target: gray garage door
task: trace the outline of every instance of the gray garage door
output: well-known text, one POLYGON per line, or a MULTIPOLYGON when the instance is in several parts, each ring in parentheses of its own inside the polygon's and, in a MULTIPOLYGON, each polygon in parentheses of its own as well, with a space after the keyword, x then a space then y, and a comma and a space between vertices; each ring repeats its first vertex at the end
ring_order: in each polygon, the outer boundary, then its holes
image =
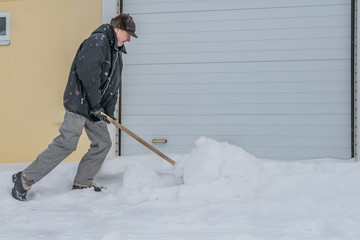
MULTIPOLYGON (((201 136, 238 145, 258 157, 282 159, 301 159, 325 157, 351 158, 351 0, 221 0, 123 0, 124 12, 130 13, 136 20, 138 37, 127 46, 128 53, 124 58, 122 106, 122 123, 149 142, 155 139, 166 139, 167 143, 153 145, 167 153, 189 153, 194 146, 194 141, 201 136)), ((121 155, 145 154, 151 152, 123 133, 121 140, 121 155)))

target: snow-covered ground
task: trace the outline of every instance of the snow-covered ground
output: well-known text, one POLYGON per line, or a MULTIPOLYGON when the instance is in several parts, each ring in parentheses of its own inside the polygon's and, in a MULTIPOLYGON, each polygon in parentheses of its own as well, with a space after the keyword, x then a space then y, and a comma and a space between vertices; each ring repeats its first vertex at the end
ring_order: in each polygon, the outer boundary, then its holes
POLYGON ((16 201, 9 195, 12 187, 11 175, 27 166, 27 164, 0 164, 0 239, 9 240, 17 239, 36 240, 47 239, 106 240, 133 240, 137 239, 192 240, 204 239, 231 240, 307 240, 311 239, 342 240, 352 239, 360 240, 360 164, 351 160, 321 159, 315 160, 287 161, 259 159, 246 152, 240 147, 204 138, 200 138, 196 143, 192 152, 187 155, 170 155, 177 163, 174 167, 155 155, 124 157, 107 160, 96 178, 97 184, 108 187, 99 193, 91 190, 71 190, 72 182, 78 164, 63 162, 29 191, 27 203, 16 201))

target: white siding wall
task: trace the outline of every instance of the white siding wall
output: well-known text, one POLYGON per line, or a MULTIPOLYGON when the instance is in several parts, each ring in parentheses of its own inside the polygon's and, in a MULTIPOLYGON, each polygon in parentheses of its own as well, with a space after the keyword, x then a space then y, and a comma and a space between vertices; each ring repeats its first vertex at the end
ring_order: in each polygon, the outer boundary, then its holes
MULTIPOLYGON (((217 1, 213 0, 124 0, 124 12, 130 13, 136 21, 139 39, 134 39, 127 47, 128 54, 124 58, 122 109, 122 123, 150 143, 152 139, 167 139, 168 143, 156 147, 167 153, 189 153, 197 137, 204 136, 238 145, 259 157, 287 159, 327 157, 351 158, 351 0, 250 0, 246 1, 228 0, 217 1)), ((147 149, 126 135, 122 135, 122 155, 149 153, 147 149)))

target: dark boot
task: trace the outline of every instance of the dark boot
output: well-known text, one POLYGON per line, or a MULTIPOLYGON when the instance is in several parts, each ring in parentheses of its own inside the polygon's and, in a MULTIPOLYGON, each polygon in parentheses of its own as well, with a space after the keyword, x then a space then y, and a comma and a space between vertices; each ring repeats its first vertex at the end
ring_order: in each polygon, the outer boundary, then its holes
POLYGON ((101 189, 105 188, 103 187, 99 187, 94 185, 86 186, 87 187, 83 186, 73 185, 72 189, 74 190, 79 189, 94 188, 92 189, 96 192, 101 192, 101 189))
POLYGON ((26 201, 26 195, 28 191, 29 190, 25 190, 22 183, 22 172, 18 172, 18 173, 13 175, 12 178, 12 182, 14 183, 14 187, 12 189, 12 196, 16 199, 20 201, 26 201))

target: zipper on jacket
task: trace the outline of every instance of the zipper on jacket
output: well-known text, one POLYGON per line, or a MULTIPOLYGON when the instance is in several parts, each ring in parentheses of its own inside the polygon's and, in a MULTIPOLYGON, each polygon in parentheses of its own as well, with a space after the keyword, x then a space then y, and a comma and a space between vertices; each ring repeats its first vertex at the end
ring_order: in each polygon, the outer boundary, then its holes
POLYGON ((115 59, 112 66, 112 70, 110 75, 107 80, 108 80, 107 83, 107 84, 103 91, 101 95, 102 98, 108 88, 112 77, 115 69, 115 63, 117 62, 119 51, 117 50, 115 59))
POLYGON ((85 99, 85 93, 84 89, 82 89, 82 94, 81 103, 82 105, 85 99))
POLYGON ((79 88, 79 94, 81 95, 81 99, 80 100, 81 104, 83 104, 86 97, 85 91, 80 81, 81 80, 77 80, 78 90, 79 88))

